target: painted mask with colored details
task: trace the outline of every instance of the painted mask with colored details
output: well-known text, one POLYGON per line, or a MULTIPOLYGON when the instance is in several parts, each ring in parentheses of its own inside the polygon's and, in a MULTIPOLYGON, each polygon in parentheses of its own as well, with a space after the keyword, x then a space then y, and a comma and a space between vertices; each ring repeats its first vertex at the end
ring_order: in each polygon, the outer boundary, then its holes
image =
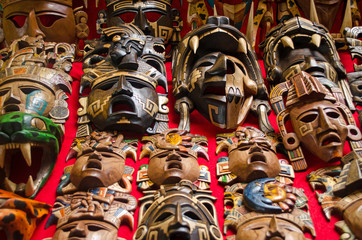
POLYGON ((34 1, 30 0, 22 1, 12 1, 4 0, 0 2, 4 8, 3 23, 5 38, 8 44, 17 39, 25 35, 28 35, 33 37, 42 36, 46 41, 53 42, 61 42, 74 43, 76 39, 75 23, 75 19, 72 7, 72 2, 67 0, 68 1, 53 0, 55 1, 34 1))
POLYGON ((27 197, 34 198, 39 190, 44 185, 52 170, 55 164, 56 159, 59 152, 63 134, 61 127, 49 119, 41 116, 18 112, 12 112, 0 117, 0 144, 1 154, 0 165, 1 188, 27 197), (18 174, 20 169, 24 169, 24 174, 18 174))
POLYGON ((13 193, 0 190, 0 203, 1 201, 0 216, 1 219, 0 224, 1 228, 5 231, 8 239, 22 239, 26 240, 30 239, 32 235, 35 230, 37 221, 48 214, 51 206, 45 203, 40 202, 33 200, 23 198, 13 193))

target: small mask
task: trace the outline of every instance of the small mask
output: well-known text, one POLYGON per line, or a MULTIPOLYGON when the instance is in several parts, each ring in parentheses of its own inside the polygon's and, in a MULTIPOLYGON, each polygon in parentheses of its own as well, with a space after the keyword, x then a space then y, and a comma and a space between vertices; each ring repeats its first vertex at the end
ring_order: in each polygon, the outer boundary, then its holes
POLYGON ((96 187, 108 187, 122 180, 125 168, 125 160, 127 156, 136 159, 136 148, 133 144, 138 144, 133 141, 126 143, 123 140, 123 135, 116 132, 106 132, 94 131, 91 135, 84 139, 83 138, 75 140, 72 148, 68 154, 67 160, 76 157, 77 159, 70 173, 70 181, 77 190, 85 190, 96 187))
POLYGON ((176 183, 183 179, 194 182, 199 178, 200 170, 197 159, 199 156, 208 159, 206 145, 207 147, 207 139, 202 136, 189 134, 184 131, 180 131, 173 129, 160 134, 142 138, 142 142, 146 143, 142 148, 140 159, 149 156, 148 176, 152 182, 159 186, 163 184, 171 184, 176 183))
POLYGON ((239 240, 254 239, 285 239, 302 240, 306 239, 303 233, 309 232, 315 237, 315 230, 309 213, 302 208, 308 208, 306 197, 301 189, 297 189, 290 186, 286 186, 272 178, 264 178, 253 181, 246 186, 241 184, 236 184, 226 187, 224 197, 224 201, 230 208, 225 211, 224 234, 229 229, 233 229, 237 233, 235 239, 239 240), (296 201, 305 203, 301 205, 294 205, 296 201))
POLYGON ((140 209, 140 220, 138 229, 135 233, 134 238, 138 240, 155 238, 156 239, 173 239, 180 236, 183 239, 200 239, 200 235, 205 239, 222 239, 222 235, 219 229, 215 208, 213 204, 213 198, 209 191, 200 191, 189 181, 183 180, 175 186, 168 185, 162 186, 160 191, 154 192, 143 197, 140 209))
MULTIPOLYGON (((229 20, 225 17, 209 17, 206 25, 192 31, 183 38, 174 56, 173 63, 179 63, 172 66, 174 95, 176 100, 175 110, 181 114, 179 129, 189 129, 189 112, 195 108, 206 118, 213 124, 221 128, 233 129, 244 122, 253 102, 257 105, 263 101, 262 99, 267 96, 260 69, 254 53, 251 46, 246 40, 245 36, 235 28, 229 25, 229 20), (254 101, 256 99, 260 102, 254 101)), ((259 108, 254 107, 255 112, 259 108)))
POLYGON ((1 190, 0 191, 0 198, 1 204, 0 213, 1 219, 0 224, 1 228, 5 230, 8 239, 30 239, 36 227, 37 220, 41 219, 49 213, 51 206, 47 204, 33 200, 23 198, 15 194, 1 190))
POLYGON ((241 1, 225 0, 220 1, 216 0, 215 5, 218 15, 221 15, 229 18, 231 22, 231 24, 235 25, 236 27, 240 29, 244 20, 250 9, 252 1, 248 0, 241 1))
POLYGON ((4 9, 3 22, 3 26, 6 40, 8 44, 17 39, 25 35, 28 35, 34 37, 40 36, 49 42, 58 42, 75 43, 76 38, 75 19, 72 7, 72 1, 68 0, 64 1, 59 0, 45 1, 39 0, 41 1, 28 0, 24 1, 16 0, 18 1, 2 0, 1 3, 4 9))
POLYGON ((218 146, 215 153, 218 154, 225 149, 227 149, 229 158, 228 163, 231 173, 237 176, 239 181, 244 182, 249 182, 258 178, 271 177, 276 177, 280 172, 280 165, 277 157, 275 148, 267 138, 263 132, 253 127, 240 127, 233 133, 228 135, 224 134, 217 137, 218 141, 218 146))
POLYGON ((141 29, 145 35, 150 35, 155 37, 159 37, 163 38, 166 44, 170 41, 173 36, 174 32, 174 27, 173 23, 176 16, 174 12, 175 11, 171 11, 171 1, 167 0, 168 1, 134 1, 106 0, 107 8, 107 27, 117 26, 121 26, 123 24, 128 24, 132 23, 141 29))
MULTIPOLYGON (((353 117, 349 110, 343 105, 337 102, 330 92, 316 79, 307 73, 303 72, 292 77, 290 81, 277 85, 276 90, 271 93, 271 102, 275 100, 277 95, 282 96, 287 93, 286 109, 282 111, 278 114, 278 125, 282 135, 285 148, 289 151, 295 151, 289 155, 291 158, 300 144, 324 161, 327 162, 340 160, 343 155, 343 148, 346 140, 359 141, 361 138, 360 130, 356 127, 353 117), (289 116, 295 133, 288 133, 285 126, 285 119, 289 116)), ((274 108, 284 109, 284 104, 282 99, 274 101, 274 108)), ((300 164, 291 160, 294 168, 306 168, 305 162, 300 164)), ((297 154, 294 158, 302 157, 297 154)))

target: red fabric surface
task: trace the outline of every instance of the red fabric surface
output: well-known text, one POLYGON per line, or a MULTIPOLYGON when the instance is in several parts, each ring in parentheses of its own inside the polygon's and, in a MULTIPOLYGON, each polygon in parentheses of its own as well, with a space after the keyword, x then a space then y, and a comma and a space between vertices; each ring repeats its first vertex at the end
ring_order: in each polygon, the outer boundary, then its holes
MULTIPOLYGON (((54 169, 48 181, 35 199, 50 204, 54 203, 56 196, 55 192, 63 172, 64 167, 75 163, 75 158, 66 163, 65 159, 76 132, 77 113, 79 92, 79 80, 82 74, 81 63, 75 63, 71 74, 74 79, 72 86, 73 92, 68 101, 70 112, 70 116, 65 125, 66 130, 62 147, 54 169)), ((216 164, 218 157, 225 156, 225 152, 216 157, 215 151, 216 145, 215 138, 216 134, 227 132, 214 126, 201 116, 198 112, 194 111, 191 115, 191 133, 203 135, 208 138, 210 162, 199 158, 199 165, 208 165, 211 176, 211 185, 212 195, 217 198, 215 204, 219 220, 220 227, 222 230, 224 221, 223 214, 223 187, 217 183, 216 172, 216 164)), ((303 188, 309 200, 310 213, 315 226, 317 236, 316 240, 328 239, 332 240, 339 239, 339 235, 334 229, 334 223, 340 219, 334 215, 329 223, 323 214, 320 206, 317 201, 316 195, 309 186, 306 179, 306 175, 312 171, 328 165, 306 152, 305 153, 307 161, 309 167, 307 171, 296 173, 296 177, 293 186, 303 188)), ((172 95, 171 68, 171 63, 166 63, 168 84, 169 84, 169 101, 168 106, 170 111, 169 116, 169 128, 175 128, 178 126, 179 117, 175 112, 173 107, 175 100, 172 95)), ((88 0, 88 8, 86 10, 90 16, 89 21, 91 37, 96 37, 95 30, 95 22, 98 10, 105 7, 102 0, 98 9, 95 9, 95 4, 93 0, 88 0)), ((41 239, 53 236, 55 229, 54 225, 45 230, 44 228, 47 218, 41 221, 32 238, 33 239, 41 239)), ((144 195, 137 190, 136 181, 136 174, 139 166, 148 163, 148 159, 143 159, 134 163, 131 159, 127 159, 126 164, 135 168, 132 195, 138 199, 144 195)), ((133 231, 125 226, 121 226, 118 236, 127 239, 132 239, 134 233, 137 227, 138 219, 138 207, 134 215, 135 223, 133 231)), ((353 65, 350 57, 348 53, 342 53, 341 58, 343 63, 346 68, 347 72, 353 71, 353 65)), ((257 118, 250 114, 243 126, 253 126, 257 127, 257 118)), ((276 118, 275 114, 271 112, 270 119, 273 126, 277 131, 276 118)), ((187 4, 185 0, 182 9, 182 18, 186 19, 187 4)), ((83 1, 75 0, 74 7, 80 6, 83 1)), ((185 20, 183 34, 189 29, 185 20)), ((173 6, 180 8, 179 2, 174 0, 173 6)), ((349 153, 349 148, 346 143, 345 153, 349 153)), ((264 68, 261 60, 260 62, 265 77, 264 68)), ((138 148, 138 156, 140 152, 141 143, 138 148)), ((358 123, 356 112, 354 113, 355 118, 358 123)), ((285 156, 279 155, 279 158, 286 158, 285 156)), ((233 234, 228 231, 228 235, 233 234)), ((137 136, 140 140, 141 135, 137 136)), ((362 127, 357 123, 359 128, 362 127)))

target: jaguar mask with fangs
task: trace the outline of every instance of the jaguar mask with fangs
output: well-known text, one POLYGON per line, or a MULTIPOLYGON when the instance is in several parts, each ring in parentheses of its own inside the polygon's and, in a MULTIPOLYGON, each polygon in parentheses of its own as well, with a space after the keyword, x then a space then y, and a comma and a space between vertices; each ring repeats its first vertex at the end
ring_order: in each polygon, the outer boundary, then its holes
POLYGON ((1 188, 30 198, 34 198, 40 189, 45 183, 53 168, 60 148, 61 140, 63 133, 60 126, 49 119, 44 117, 26 113, 18 112, 12 112, 0 117, 0 180, 1 188), (18 174, 19 170, 24 174, 18 174))

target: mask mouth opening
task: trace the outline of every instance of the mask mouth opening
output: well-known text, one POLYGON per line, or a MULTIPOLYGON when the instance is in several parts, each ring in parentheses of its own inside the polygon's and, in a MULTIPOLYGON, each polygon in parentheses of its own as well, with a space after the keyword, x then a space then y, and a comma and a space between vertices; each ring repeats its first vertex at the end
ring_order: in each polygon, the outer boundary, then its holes
POLYGON ((43 144, 35 143, 8 143, 0 146, 4 150, 0 160, 1 164, 1 174, 4 178, 3 184, 3 188, 10 192, 13 192, 22 196, 31 197, 38 191, 42 182, 47 176, 51 168, 52 155, 50 151, 46 149, 50 147, 43 144))
POLYGON ((266 163, 266 158, 263 154, 259 153, 253 153, 251 157, 250 158, 250 163, 259 162, 266 163))
POLYGON ((102 170, 102 163, 101 165, 100 161, 96 160, 88 160, 88 162, 85 166, 84 170, 102 170))
POLYGON ((180 162, 176 161, 171 161, 173 162, 169 162, 166 167, 166 169, 170 170, 171 169, 175 169, 182 170, 182 164, 180 162))
POLYGON ((321 146, 323 147, 327 146, 331 146, 340 145, 341 144, 341 140, 339 136, 338 137, 337 133, 330 133, 328 134, 321 139, 321 146))
POLYGON ((112 105, 110 109, 110 114, 127 113, 135 113, 135 108, 133 103, 127 100, 123 99, 124 100, 119 100, 112 103, 112 105))

